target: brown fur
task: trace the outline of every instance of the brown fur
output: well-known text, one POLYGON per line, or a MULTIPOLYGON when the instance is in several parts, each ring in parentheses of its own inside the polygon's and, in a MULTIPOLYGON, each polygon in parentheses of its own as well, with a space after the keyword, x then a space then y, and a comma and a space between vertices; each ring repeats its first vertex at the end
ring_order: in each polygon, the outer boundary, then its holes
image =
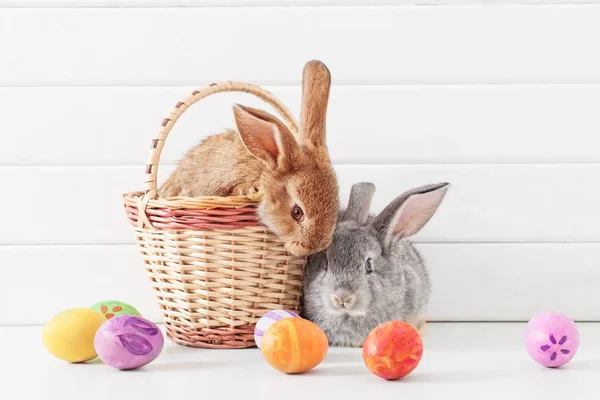
POLYGON ((244 195, 259 191, 264 194, 258 211, 263 222, 284 241, 287 250, 298 256, 310 255, 329 247, 336 223, 339 206, 337 178, 331 164, 325 142, 325 121, 330 85, 330 75, 326 66, 318 61, 310 61, 304 68, 300 136, 298 142, 284 124, 274 116, 264 111, 237 105, 233 107, 238 131, 230 131, 210 136, 188 152, 179 163, 176 170, 159 190, 160 197, 186 196, 190 197, 244 195), (296 204, 300 207, 305 215, 302 221, 292 219, 292 210, 296 204))
POLYGON ((300 118, 301 129, 304 133, 301 139, 303 144, 317 147, 326 146, 325 140, 326 114, 329 99, 328 95, 321 95, 325 93, 329 94, 331 82, 330 74, 327 68, 323 63, 314 60, 307 63, 303 71, 302 86, 302 102, 300 118))
POLYGON ((220 134, 210 136, 194 147, 181 159, 176 170, 161 187, 159 191, 161 197, 186 196, 190 197, 242 195, 248 193, 253 185, 257 184, 263 169, 262 163, 245 150, 237 132, 231 130, 220 134))

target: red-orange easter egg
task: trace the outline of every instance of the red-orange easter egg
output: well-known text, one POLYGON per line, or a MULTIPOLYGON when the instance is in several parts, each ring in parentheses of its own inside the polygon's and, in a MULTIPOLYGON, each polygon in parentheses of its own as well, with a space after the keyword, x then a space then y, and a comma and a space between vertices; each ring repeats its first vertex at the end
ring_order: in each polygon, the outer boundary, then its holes
POLYGON ((290 374, 303 373, 317 366, 326 356, 328 349, 328 341, 324 332, 314 323, 305 319, 299 318, 286 318, 278 321, 269 327, 262 338, 261 351, 266 361, 274 368, 282 372, 290 374))
POLYGON ((423 348, 422 340, 417 330, 407 323, 399 321, 390 321, 379 325, 370 332, 365 341, 363 347, 363 359, 368 369, 374 374, 384 379, 393 380, 401 378, 411 373, 417 366, 422 358, 423 348))

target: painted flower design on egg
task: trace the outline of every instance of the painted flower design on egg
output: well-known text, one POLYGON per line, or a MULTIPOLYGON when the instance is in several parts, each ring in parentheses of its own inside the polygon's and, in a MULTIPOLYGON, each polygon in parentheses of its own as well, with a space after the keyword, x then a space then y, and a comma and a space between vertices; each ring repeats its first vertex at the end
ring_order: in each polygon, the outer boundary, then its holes
POLYGON ((105 315, 106 319, 109 319, 114 317, 115 316, 114 312, 115 313, 122 311, 122 307, 120 306, 114 306, 111 310, 111 312, 107 312, 109 311, 109 309, 106 305, 102 305, 100 308, 101 312, 105 315))
POLYGON ((546 344, 541 346, 540 348, 543 352, 547 352, 550 356, 550 360, 552 361, 556 360, 558 352, 566 355, 570 353, 570 349, 562 347, 567 343, 568 337, 564 335, 557 341, 554 334, 549 334, 549 340, 550 344, 546 344), (549 353, 548 350, 553 350, 549 353))

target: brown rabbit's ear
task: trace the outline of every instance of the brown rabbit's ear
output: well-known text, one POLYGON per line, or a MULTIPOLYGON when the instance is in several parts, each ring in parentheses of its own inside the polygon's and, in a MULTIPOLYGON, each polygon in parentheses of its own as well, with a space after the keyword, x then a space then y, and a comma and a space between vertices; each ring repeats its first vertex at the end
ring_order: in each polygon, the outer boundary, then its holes
POLYGON ((381 237, 385 249, 387 249, 394 238, 407 238, 419 232, 431 218, 438 208, 445 196, 450 184, 446 183, 429 185, 414 189, 404 193, 391 202, 373 221, 373 225, 381 237))
POLYGON ((271 169, 284 166, 286 160, 291 160, 296 153, 297 149, 297 144, 292 134, 286 126, 276 117, 264 111, 236 104, 233 108, 235 119, 241 139, 245 147, 252 155, 261 160, 271 169))
POLYGON ((325 137, 326 131, 326 117, 331 81, 331 76, 327 67, 321 62, 317 60, 312 60, 306 64, 303 71, 302 84, 302 102, 300 118, 301 132, 301 143, 306 145, 309 144, 316 147, 325 147, 326 143, 325 137))

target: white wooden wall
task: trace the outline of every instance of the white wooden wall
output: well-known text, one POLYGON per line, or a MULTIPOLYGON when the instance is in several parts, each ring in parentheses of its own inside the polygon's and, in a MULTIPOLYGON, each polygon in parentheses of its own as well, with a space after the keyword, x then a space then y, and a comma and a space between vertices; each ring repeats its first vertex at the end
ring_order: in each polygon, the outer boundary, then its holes
MULTIPOLYGON (((0 209, 3 217, 0 232, 0 324, 41 324, 61 309, 88 305, 112 297, 132 303, 153 320, 159 318, 120 200, 121 193, 141 189, 147 150, 163 116, 194 88, 217 80, 244 80, 264 85, 299 113, 301 67, 309 59, 320 58, 334 74, 328 126, 328 143, 341 180, 343 201, 352 183, 370 179, 378 185, 373 210, 379 210, 399 193, 414 186, 446 180, 454 184, 438 214, 416 239, 430 267, 435 287, 429 316, 436 320, 527 320, 533 313, 549 309, 560 310, 579 320, 600 320, 600 11, 596 2, 445 0, 433 6, 430 1, 375 0, 0 0, 0 209)), ((164 179, 185 150, 206 135, 233 125, 231 103, 262 104, 246 95, 223 95, 199 102, 179 122, 166 145, 159 175, 164 179)))

